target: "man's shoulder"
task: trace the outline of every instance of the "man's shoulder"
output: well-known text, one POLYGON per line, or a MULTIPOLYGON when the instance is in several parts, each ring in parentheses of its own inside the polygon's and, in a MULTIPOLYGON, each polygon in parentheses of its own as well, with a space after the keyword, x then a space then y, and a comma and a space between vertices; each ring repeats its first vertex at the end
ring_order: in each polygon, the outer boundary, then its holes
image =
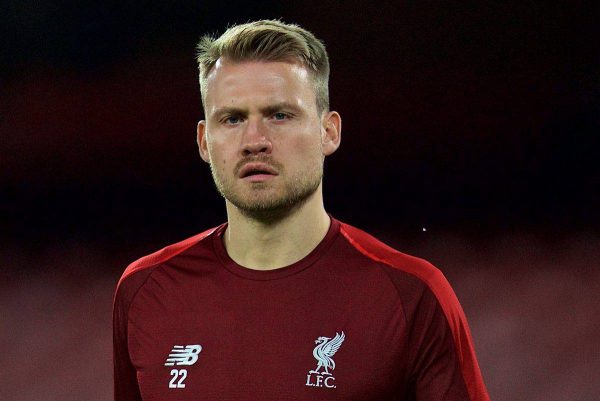
POLYGON ((416 269, 421 274, 421 270, 429 271, 432 270, 438 270, 431 263, 424 259, 401 252, 386 244, 372 235, 360 229, 346 223, 340 222, 340 232, 352 246, 368 258, 385 264, 398 269, 405 270, 409 273, 416 269))
POLYGON ((207 230, 178 242, 167 246, 157 251, 142 257, 133 262, 127 266, 119 280, 118 286, 127 278, 136 273, 161 264, 174 257, 184 252, 193 246, 201 242, 209 237, 222 226, 218 226, 207 230))
POLYGON ((407 288, 406 274, 416 279, 421 289, 430 291, 438 301, 449 321, 455 321, 454 316, 459 315, 465 317, 463 313, 452 287, 442 272, 435 266, 426 260, 403 253, 389 246, 367 233, 345 223, 341 223, 340 232, 357 250, 367 257, 381 264, 397 287, 403 289, 415 287, 410 284, 407 288))
POLYGON ((435 266, 427 260, 398 251, 370 234, 362 230, 348 224, 341 222, 340 227, 340 232, 351 245, 358 251, 366 257, 387 267, 392 272, 404 273, 415 277, 432 289, 446 286, 447 282, 441 271, 435 266))

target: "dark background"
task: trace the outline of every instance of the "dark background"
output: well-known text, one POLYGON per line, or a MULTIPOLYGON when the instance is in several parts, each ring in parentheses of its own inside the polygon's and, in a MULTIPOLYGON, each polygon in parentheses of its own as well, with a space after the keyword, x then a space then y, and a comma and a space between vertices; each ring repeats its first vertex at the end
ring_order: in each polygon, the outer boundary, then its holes
POLYGON ((415 2, 307 1, 293 2, 117 2, 3 1, 0 16, 0 170, 1 198, 0 339, 2 367, 2 400, 99 400, 111 398, 110 304, 115 284, 126 265, 137 257, 225 221, 224 205, 195 146, 195 127, 202 114, 194 54, 195 43, 204 32, 221 33, 228 24, 270 17, 298 23, 325 41, 331 59, 330 104, 343 116, 343 147, 326 162, 325 197, 327 209, 336 217, 371 232, 401 250, 427 258, 442 269, 455 288, 469 317, 484 378, 493 400, 592 400, 600 390, 592 374, 600 369, 597 296, 600 285, 600 162, 600 37, 597 6, 581 2, 415 2))

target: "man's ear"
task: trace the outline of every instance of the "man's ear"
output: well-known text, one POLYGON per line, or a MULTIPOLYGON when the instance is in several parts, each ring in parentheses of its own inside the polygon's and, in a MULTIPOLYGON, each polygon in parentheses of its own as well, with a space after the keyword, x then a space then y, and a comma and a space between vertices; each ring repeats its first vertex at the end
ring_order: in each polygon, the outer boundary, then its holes
POLYGON ((333 153, 337 150, 340 145, 341 139, 341 117, 338 113, 334 111, 330 111, 323 116, 322 123, 322 146, 324 155, 327 156, 333 153))
POLYGON ((197 140, 199 151, 201 157, 205 162, 210 163, 210 159, 208 150, 206 134, 206 121, 200 120, 197 126, 197 140))

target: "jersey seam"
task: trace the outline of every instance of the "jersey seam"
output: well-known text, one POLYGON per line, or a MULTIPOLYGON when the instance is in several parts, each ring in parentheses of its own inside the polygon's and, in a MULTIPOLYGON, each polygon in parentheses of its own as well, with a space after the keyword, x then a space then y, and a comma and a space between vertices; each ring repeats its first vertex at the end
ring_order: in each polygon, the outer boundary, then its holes
MULTIPOLYGON (((365 256, 379 265, 382 265, 389 266, 389 264, 374 255, 372 255, 361 246, 344 230, 343 226, 341 226, 340 231, 353 248, 357 250, 361 255, 365 256)), ((407 313, 398 288, 394 282, 390 274, 387 269, 380 266, 380 270, 382 270, 396 292, 402 309, 403 318, 405 326, 408 326, 407 313)), ((408 346, 408 338, 406 341, 408 346)))
MULTIPOLYGON (((126 337, 127 343, 128 357, 132 366, 135 368, 135 366, 131 358, 131 354, 129 351, 130 347, 129 340, 130 337, 129 332, 130 317, 129 315, 131 307, 141 289, 145 286, 147 282, 154 273, 163 262, 157 264, 151 265, 144 269, 155 268, 154 271, 150 272, 133 295, 129 304, 127 308, 126 316, 127 320, 127 333, 126 337)), ((133 273, 129 276, 127 277, 132 277, 133 273)))
MULTIPOLYGON (((342 234, 351 245, 354 248, 361 254, 365 256, 372 261, 376 262, 381 265, 396 267, 383 259, 376 257, 378 256, 373 255, 365 249, 352 238, 342 227, 340 230, 342 234)), ((381 268, 392 285, 396 291, 400 300, 402 300, 400 294, 399 290, 395 284, 389 272, 385 268, 381 268)), ((406 317, 406 311, 401 301, 401 305, 403 309, 403 313, 405 321, 405 324, 407 324, 406 317)), ((417 278, 417 277, 407 272, 405 273, 417 278)))

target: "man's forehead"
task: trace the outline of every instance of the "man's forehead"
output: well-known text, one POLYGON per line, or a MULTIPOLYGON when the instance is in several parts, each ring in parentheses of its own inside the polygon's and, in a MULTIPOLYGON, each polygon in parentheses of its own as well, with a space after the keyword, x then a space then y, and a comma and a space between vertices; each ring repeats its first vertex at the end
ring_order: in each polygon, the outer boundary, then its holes
POLYGON ((253 60, 236 62, 225 58, 220 58, 206 79, 205 105, 208 111, 225 106, 224 101, 229 106, 251 97, 255 101, 262 99, 265 105, 276 103, 309 103, 315 95, 309 72, 300 62, 253 60))
POLYGON ((308 68, 298 60, 292 58, 279 60, 255 60, 253 59, 236 61, 226 57, 220 57, 207 75, 207 80, 210 80, 223 73, 227 73, 232 72, 240 68, 249 68, 257 70, 257 71, 269 69, 278 66, 289 66, 289 69, 299 76, 298 77, 305 80, 309 80, 310 74, 308 68))

